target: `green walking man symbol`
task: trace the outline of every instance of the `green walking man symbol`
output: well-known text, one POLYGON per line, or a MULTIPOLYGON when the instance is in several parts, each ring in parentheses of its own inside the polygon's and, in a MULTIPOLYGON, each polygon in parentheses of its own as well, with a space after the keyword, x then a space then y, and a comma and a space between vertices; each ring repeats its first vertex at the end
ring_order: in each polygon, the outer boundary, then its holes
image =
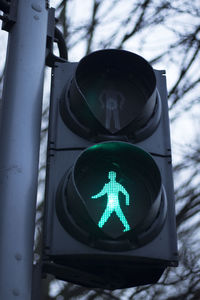
POLYGON ((109 218, 114 211, 126 229, 122 230, 125 232, 130 230, 130 227, 126 218, 120 206, 118 194, 120 192, 124 194, 126 198, 126 205, 129 206, 129 195, 126 190, 121 184, 116 181, 116 172, 112 171, 111 170, 108 174, 108 178, 111 180, 109 182, 105 184, 101 191, 97 194, 90 198, 95 199, 107 194, 108 199, 107 206, 98 224, 99 227, 102 228, 109 218))

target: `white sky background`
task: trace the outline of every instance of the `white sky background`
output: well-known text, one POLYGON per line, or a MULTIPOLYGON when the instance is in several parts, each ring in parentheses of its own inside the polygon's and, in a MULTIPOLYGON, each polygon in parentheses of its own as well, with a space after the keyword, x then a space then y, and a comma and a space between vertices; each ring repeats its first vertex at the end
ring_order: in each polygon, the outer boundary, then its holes
MULTIPOLYGON (((175 163, 181 160, 182 154, 189 152, 191 148, 197 141, 200 143, 199 133, 198 135, 199 127, 199 115, 200 117, 199 105, 195 105, 190 111, 181 111, 180 116, 171 126, 173 162, 175 163)), ((134 39, 126 43, 124 49, 134 52, 144 57, 145 59, 150 61, 157 54, 159 54, 162 49, 167 49, 170 40, 173 40, 177 37, 169 30, 161 26, 157 26, 155 30, 150 29, 147 35, 148 29, 142 33, 146 37, 142 45, 141 42, 141 34, 135 36, 134 39)), ((78 23, 81 25, 85 23, 91 10, 92 0, 77 0, 75 1, 70 1, 69 5, 72 12, 70 23, 78 23)), ((153 67, 157 69, 165 69, 167 74, 167 79, 168 87, 171 87, 178 75, 178 61, 175 57, 173 62, 163 61, 153 67)), ((0 30, 0 75, 2 72, 2 68, 6 58, 7 32, 0 30)), ((69 51, 69 61, 79 61, 83 56, 85 52, 85 44, 84 41, 69 51)), ((116 22, 118 22, 122 15, 126 15, 129 10, 130 2, 124 0, 119 2, 125 4, 112 9, 113 20, 117 14, 116 22)), ((167 25, 172 26, 182 26, 184 22, 188 26, 192 26, 190 25, 197 21, 193 18, 186 16, 180 20, 178 18, 174 24, 174 19, 167 25)), ((46 106, 49 101, 50 87, 50 68, 48 68, 46 72, 46 76, 44 96, 45 104, 46 106)), ((107 25, 101 31, 101 27, 97 30, 96 34, 98 41, 105 36, 108 32, 113 30, 114 23, 110 24, 109 20, 104 20, 107 21, 107 25)), ((61 1, 55 0, 50 1, 51 7, 55 7, 61 1)), ((199 64, 196 70, 192 69, 192 73, 199 72, 199 64)), ((181 105, 178 109, 173 110, 172 114, 179 112, 181 105)), ((107 8, 105 6, 100 13, 103 17, 104 10, 107 8)), ((52 292, 56 294, 56 283, 52 292)), ((109 7, 111 1, 107 0, 106 5, 109 7)), ((2 92, 2 86, 0 86, 0 99, 2 92)), ((191 91, 191 100, 194 94, 191 91)), ((182 104, 185 105, 183 98, 182 104)), ((2 22, 0 20, 0 27, 2 22)), ((46 150, 43 148, 42 152, 46 150)), ((58 284, 58 289, 60 289, 58 284)))
MULTIPOLYGON (((4 65, 6 57, 6 52, 7 40, 7 36, 8 36, 7 32, 6 32, 2 30, 0 30, 0 76, 2 73, 2 69, 4 65)), ((1 99, 2 91, 2 86, 0 86, 0 97, 1 99)), ((2 23, 0 20, 0 29, 2 24, 2 23)), ((1 11, 0 13, 1 15, 1 11)))
MULTIPOLYGON (((176 162, 180 159, 180 154, 184 149, 188 151, 191 143, 192 145, 198 137, 199 117, 200 113, 199 106, 195 105, 189 112, 187 110, 183 112, 181 110, 181 117, 176 120, 172 125, 171 130, 173 157, 173 161, 176 162), (182 145, 187 146, 183 148, 180 146, 182 145)), ((128 41, 125 45, 124 49, 134 52, 144 57, 145 59, 150 61, 157 54, 159 54, 162 49, 167 49, 170 40, 173 40, 177 37, 169 30, 161 26, 156 26, 156 29, 151 29, 149 34, 148 29, 141 33, 132 40, 128 41), (141 39, 141 35, 145 35, 145 39, 141 39), (144 42, 141 46, 141 40, 144 42)), ((76 1, 69 1, 69 8, 72 12, 70 20, 71 24, 78 24, 83 25, 90 16, 89 15, 93 1, 89 0, 85 0, 83 1, 80 0, 76 1)), ((115 23, 115 21, 111 24, 108 20, 115 20, 119 23, 121 16, 127 14, 130 8, 130 2, 125 1, 120 1, 121 4, 112 9, 112 15, 109 14, 109 19, 104 18, 105 24, 102 31, 100 26, 96 33, 98 40, 103 40, 104 36, 110 31, 112 31, 115 23)), ((167 74, 167 83, 169 88, 171 87, 178 75, 178 64, 175 59, 174 63, 165 62, 165 60, 153 67, 157 69, 165 69, 167 74)), ((0 30, 0 75, 6 58, 7 32, 0 30)), ((78 43, 69 53, 69 61, 79 61, 83 56, 85 52, 85 45, 84 41, 82 43, 78 43)), ((187 24, 187 26, 192 26, 191 24, 198 21, 193 18, 186 16, 180 20, 176 19, 175 26, 181 26, 187 24)), ((44 100, 49 101, 49 87, 50 69, 48 69, 46 73, 45 94, 44 100)), ((104 13, 110 4, 110 1, 106 1, 104 7, 100 11, 100 15, 104 16, 104 13)), ((60 0, 50 0, 51 7, 56 7, 60 0)), ((174 26, 174 18, 171 19, 172 24, 169 23, 168 26, 174 26)), ((2 92, 2 88, 0 85, 0 97, 2 92)), ((173 114, 181 108, 177 109, 173 110, 173 114)))
MULTIPOLYGON (((183 15, 179 18, 174 16, 169 19, 168 28, 157 25, 152 31, 152 28, 148 29, 141 33, 135 35, 134 39, 129 41, 124 45, 124 49, 134 52, 144 57, 148 61, 149 61, 163 50, 167 49, 170 41, 176 41, 176 36, 171 30, 167 29, 176 26, 180 28, 184 26, 190 27, 199 21, 199 20, 187 15, 183 15), (142 34, 146 38, 144 39, 140 38, 142 34)), ((199 105, 195 105, 191 110, 180 111, 181 117, 176 120, 171 127, 171 134, 173 157, 174 163, 180 160, 182 155, 190 150, 190 145, 195 143, 195 141, 198 137, 199 117, 200 113, 199 109, 199 105)), ((103 30, 100 25, 95 34, 97 38, 98 42, 105 37, 108 33, 114 29, 115 23, 119 23, 119 20, 130 11, 132 1, 120 1, 119 4, 114 7, 110 6, 112 1, 107 0, 101 10, 99 14, 104 21, 104 25, 103 30), (103 18, 104 14, 109 6, 112 12, 109 13, 109 18, 103 18)), ((90 15, 92 5, 93 1, 89 0, 82 1, 69 1, 69 8, 72 13, 70 15, 70 24, 84 24, 90 15)), ((179 66, 178 54, 177 52, 173 62, 164 61, 153 66, 155 67, 153 68, 166 70, 168 87, 170 88, 179 74, 178 70, 179 66)), ((80 43, 69 52, 69 61, 79 61, 83 56, 85 52, 85 44, 84 41, 80 43)), ((60 2, 57 0, 51 0, 51 6, 54 7, 60 2)), ((180 108, 178 108, 173 110, 172 114, 179 113, 180 108)), ((196 70, 190 70, 194 73, 199 74, 199 65, 196 70)), ((182 99, 183 106, 187 104, 182 99)), ((94 51, 99 49, 94 46, 94 51)))

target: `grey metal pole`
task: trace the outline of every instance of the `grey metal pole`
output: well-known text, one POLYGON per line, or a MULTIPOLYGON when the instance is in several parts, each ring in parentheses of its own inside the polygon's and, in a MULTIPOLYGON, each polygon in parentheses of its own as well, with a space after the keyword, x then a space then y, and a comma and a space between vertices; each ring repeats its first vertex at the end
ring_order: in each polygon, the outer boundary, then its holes
POLYGON ((23 0, 18 0, 17 19, 10 32, 8 42, 6 70, 4 81, 3 97, 0 132, 0 300, 10 300, 14 299, 27 300, 31 300, 34 228, 39 155, 40 137, 41 110, 43 87, 47 25, 47 10, 45 6, 45 0, 35 0, 31 1, 23 0))

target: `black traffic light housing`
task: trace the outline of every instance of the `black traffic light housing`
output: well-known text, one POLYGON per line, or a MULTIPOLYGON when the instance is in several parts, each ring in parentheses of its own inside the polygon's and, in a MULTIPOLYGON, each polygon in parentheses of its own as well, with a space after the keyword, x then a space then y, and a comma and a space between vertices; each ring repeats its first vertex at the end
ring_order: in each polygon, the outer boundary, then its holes
POLYGON ((44 253, 44 271, 54 274, 58 278, 90 287, 98 287, 108 289, 124 288, 157 282, 167 266, 177 266, 177 250, 170 139, 165 72, 155 70, 141 57, 128 51, 118 50, 102 50, 90 54, 77 63, 56 63, 53 70, 49 130, 47 166, 44 253), (104 195, 97 199, 93 198, 104 186, 104 195), (125 190, 129 195, 129 206, 125 200, 125 190), (115 176, 114 184, 111 176, 115 176), (111 205, 115 198, 115 206, 111 205), (113 183, 117 188, 113 190, 113 183), (107 197, 105 191, 107 187, 107 197))

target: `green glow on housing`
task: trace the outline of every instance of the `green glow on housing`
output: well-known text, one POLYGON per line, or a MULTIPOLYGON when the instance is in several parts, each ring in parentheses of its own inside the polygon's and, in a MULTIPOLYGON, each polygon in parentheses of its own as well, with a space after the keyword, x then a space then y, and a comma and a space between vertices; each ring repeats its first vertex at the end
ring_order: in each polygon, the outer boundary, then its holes
POLYGON ((116 182, 116 172, 112 171, 108 172, 108 177, 110 180, 108 184, 107 182, 99 193, 90 198, 94 199, 98 198, 106 194, 108 199, 107 206, 98 224, 98 225, 101 229, 108 220, 112 213, 115 212, 118 217, 124 226, 125 227, 124 232, 129 231, 130 227, 126 218, 120 206, 118 194, 121 192, 125 195, 126 199, 126 205, 129 206, 129 195, 126 190, 120 183, 116 182))

